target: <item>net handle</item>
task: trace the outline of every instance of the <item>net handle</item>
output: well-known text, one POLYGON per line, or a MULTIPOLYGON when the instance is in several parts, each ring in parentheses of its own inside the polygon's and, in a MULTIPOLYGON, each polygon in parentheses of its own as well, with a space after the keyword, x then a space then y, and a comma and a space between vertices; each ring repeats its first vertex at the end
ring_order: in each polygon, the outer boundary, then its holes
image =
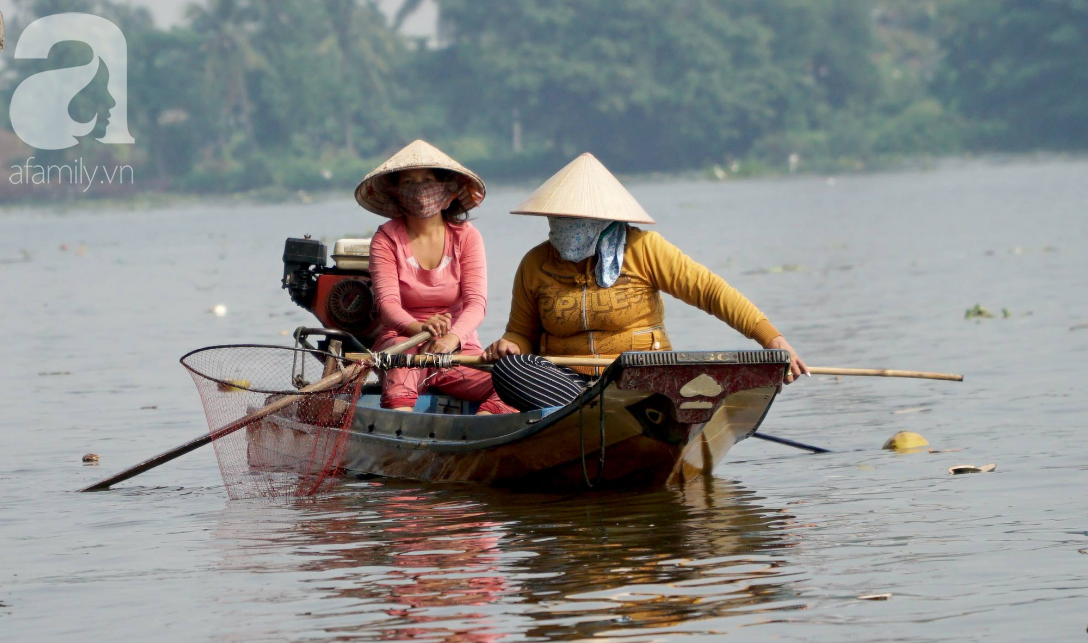
POLYGON ((354 377, 363 369, 363 365, 357 364, 349 367, 342 372, 335 373, 300 390, 299 394, 286 396, 225 426, 158 455, 112 476, 80 490, 82 492, 90 492, 107 490, 113 485, 131 478, 168 462, 216 440, 226 436, 267 416, 288 407, 305 394, 317 392, 336 386, 350 376, 354 377))
MULTIPOLYGON (((79 492, 91 492, 107 490, 113 485, 129 479, 168 462, 227 435, 292 404, 305 394, 312 393, 331 388, 344 381, 362 375, 365 364, 357 363, 301 389, 298 394, 286 396, 217 430, 210 432, 151 458, 110 477, 84 488, 79 492)), ((401 352, 420 344, 432 337, 431 333, 424 332, 388 349, 388 353, 401 352)))

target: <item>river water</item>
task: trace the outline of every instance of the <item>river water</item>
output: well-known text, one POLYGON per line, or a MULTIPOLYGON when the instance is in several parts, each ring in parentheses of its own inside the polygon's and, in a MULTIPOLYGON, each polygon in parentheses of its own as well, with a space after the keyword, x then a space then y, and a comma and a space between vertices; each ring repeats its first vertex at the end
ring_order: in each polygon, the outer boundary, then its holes
MULTIPOLYGON (((833 449, 818 456, 755 440, 739 443, 711 480, 661 492, 562 496, 501 493, 473 487, 345 481, 330 498, 290 505, 227 500, 211 448, 196 452, 103 494, 76 494, 73 490, 206 431, 201 404, 177 357, 194 348, 223 342, 289 343, 283 332, 313 321, 278 288, 283 239, 308 233, 331 240, 372 230, 380 221, 349 202, 191 207, 149 212, 10 211, 0 215, 0 318, 6 341, 0 387, 0 641, 341 641, 705 640, 725 634, 736 641, 1084 641, 1088 635, 1088 404, 1082 359, 1088 358, 1088 169, 1086 161, 947 164, 934 171, 730 182, 633 183, 630 187, 669 239, 725 277, 763 309, 811 365, 902 368, 962 372, 966 382, 813 377, 788 388, 770 411, 764 432, 833 449), (879 447, 899 430, 918 431, 941 453, 895 454, 879 447), (994 473, 950 476, 948 466, 992 463, 994 473), (979 303, 996 317, 966 321, 964 311, 979 303), (97 467, 80 463, 86 452, 101 454, 97 467), (858 600, 871 594, 892 594, 884 601, 858 600)), ((490 312, 480 338, 498 337, 509 305, 509 282, 519 257, 546 236, 544 220, 506 215, 528 189, 494 188, 476 218, 489 250, 490 312)), ((700 311, 669 301, 669 331, 678 349, 752 347, 748 341, 700 311)))

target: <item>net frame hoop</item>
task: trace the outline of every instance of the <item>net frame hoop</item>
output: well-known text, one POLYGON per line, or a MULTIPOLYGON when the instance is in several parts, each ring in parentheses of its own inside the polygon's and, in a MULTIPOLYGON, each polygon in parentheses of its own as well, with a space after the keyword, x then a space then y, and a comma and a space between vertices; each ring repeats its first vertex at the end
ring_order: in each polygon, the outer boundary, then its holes
MULTIPOLYGON (((224 349, 270 349, 292 352, 296 358, 300 354, 309 354, 323 361, 330 357, 340 360, 342 367, 351 364, 361 364, 362 360, 355 360, 316 349, 263 344, 226 344, 202 347, 188 352, 179 359, 179 363, 189 372, 195 376, 223 387, 267 395, 279 395, 312 396, 325 394, 329 391, 302 391, 298 389, 269 390, 240 385, 235 381, 226 380, 205 374, 187 362, 190 357, 206 352, 224 349)), ((343 386, 366 376, 366 371, 361 371, 353 379, 343 381, 336 386, 343 386)))

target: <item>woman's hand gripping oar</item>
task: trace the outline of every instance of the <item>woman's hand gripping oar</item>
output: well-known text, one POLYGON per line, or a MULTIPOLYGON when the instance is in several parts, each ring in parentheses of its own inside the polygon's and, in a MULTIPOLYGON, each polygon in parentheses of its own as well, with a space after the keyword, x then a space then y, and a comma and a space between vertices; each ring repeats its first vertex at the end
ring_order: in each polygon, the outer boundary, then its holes
MULTIPOLYGON (((157 467, 234 432, 287 407, 299 399, 300 395, 288 395, 273 402, 260 409, 222 427, 153 457, 121 472, 80 490, 82 492, 89 492, 107 490, 114 485, 157 467)), ((366 367, 365 363, 356 363, 339 372, 331 374, 312 384, 300 389, 299 394, 319 392, 336 386, 344 381, 360 376, 366 367)), ((392 354, 397 354, 419 345, 433 337, 430 332, 422 332, 382 352, 392 354)), ((365 360, 365 354, 359 356, 365 360)))

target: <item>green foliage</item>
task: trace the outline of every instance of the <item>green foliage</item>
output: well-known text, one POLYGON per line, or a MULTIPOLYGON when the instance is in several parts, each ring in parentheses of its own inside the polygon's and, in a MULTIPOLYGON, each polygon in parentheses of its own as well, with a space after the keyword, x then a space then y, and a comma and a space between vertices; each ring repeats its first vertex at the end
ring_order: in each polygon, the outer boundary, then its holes
POLYGON ((511 130, 516 109, 524 128, 527 147, 554 150, 567 157, 589 149, 620 170, 657 170, 701 166, 730 154, 745 154, 756 141, 793 123, 806 128, 837 107, 870 101, 876 73, 866 54, 871 42, 863 6, 853 2, 786 1, 769 4, 747 0, 693 0, 680 4, 635 0, 618 3, 601 0, 443 0, 440 6, 450 47, 434 54, 442 60, 432 68, 435 81, 445 78, 444 94, 458 118, 479 131, 511 130), (843 38, 827 39, 809 33, 814 24, 847 30, 843 38))
POLYGON ((968 117, 987 125, 977 142, 989 148, 1023 150, 1044 147, 1060 149, 1086 149, 1088 143, 1088 0, 948 0, 947 5, 948 29, 941 41, 946 56, 936 86, 937 94, 968 117))
POLYGON ((959 144, 960 119, 955 115, 949 113, 936 99, 926 98, 909 104, 899 112, 877 121, 873 150, 878 155, 933 154, 947 154, 957 151, 959 144))

